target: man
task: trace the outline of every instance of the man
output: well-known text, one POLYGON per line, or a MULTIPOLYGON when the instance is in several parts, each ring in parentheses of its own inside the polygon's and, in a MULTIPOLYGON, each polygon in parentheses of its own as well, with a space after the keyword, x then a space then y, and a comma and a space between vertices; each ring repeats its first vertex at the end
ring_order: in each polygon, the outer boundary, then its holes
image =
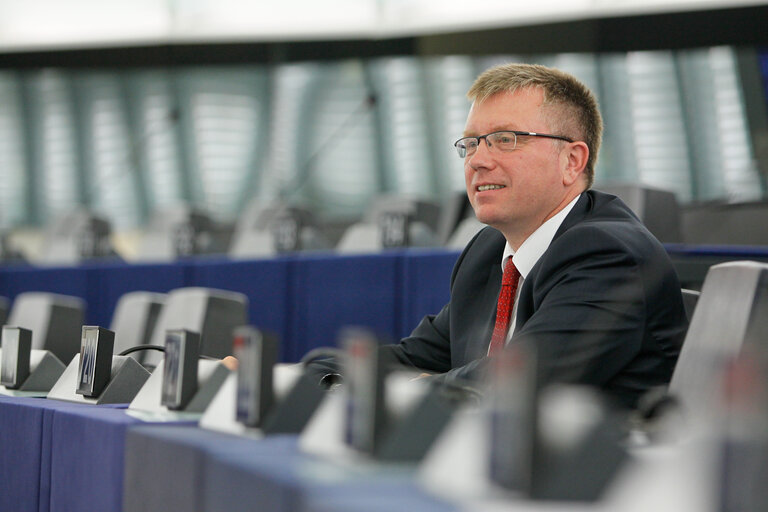
POLYGON ((445 381, 480 379, 489 359, 506 345, 524 343, 536 347, 539 381, 580 383, 596 386, 625 406, 633 407, 646 390, 669 382, 687 326, 678 279, 662 246, 617 197, 590 190, 602 132, 602 122, 594 95, 574 77, 557 70, 536 65, 512 64, 491 68, 478 77, 467 95, 473 101, 463 136, 455 145, 463 161, 467 193, 478 220, 489 225, 476 235, 461 254, 452 273, 450 302, 435 316, 427 316, 405 340, 382 348, 403 364, 441 375, 432 378, 445 381), (501 293, 503 268, 507 283, 501 293))

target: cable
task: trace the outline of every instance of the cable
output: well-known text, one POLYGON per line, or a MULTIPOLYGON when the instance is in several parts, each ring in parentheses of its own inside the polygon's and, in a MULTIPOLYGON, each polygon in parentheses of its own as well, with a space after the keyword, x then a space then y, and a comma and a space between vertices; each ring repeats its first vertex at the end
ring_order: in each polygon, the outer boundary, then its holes
MULTIPOLYGON (((134 352, 146 350, 156 350, 161 352, 165 352, 165 347, 158 345, 154 345, 147 344, 143 345, 139 345, 126 349, 117 355, 123 356, 128 355, 134 352)), ((213 360, 219 361, 221 358, 205 355, 198 356, 202 359, 213 360)))
POLYGON ((117 355, 124 356, 130 354, 134 352, 145 350, 157 350, 165 353, 165 347, 158 345, 154 345, 146 344, 144 345, 139 345, 126 349, 117 355))

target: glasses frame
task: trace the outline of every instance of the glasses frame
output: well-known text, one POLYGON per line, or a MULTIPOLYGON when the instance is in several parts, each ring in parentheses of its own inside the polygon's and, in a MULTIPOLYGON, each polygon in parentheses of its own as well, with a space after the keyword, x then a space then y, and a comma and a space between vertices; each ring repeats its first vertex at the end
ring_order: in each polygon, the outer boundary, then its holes
POLYGON ((471 137, 463 137, 454 142, 454 146, 458 153, 460 158, 465 158, 474 154, 479 146, 480 140, 484 138, 489 149, 494 146, 488 142, 488 137, 501 133, 506 133, 513 134, 515 139, 514 148, 507 150, 500 150, 498 151, 510 152, 516 149, 518 136, 528 136, 548 138, 562 140, 572 143, 574 140, 565 136, 532 132, 512 130, 499 130, 482 135, 471 137), (477 140, 477 147, 471 153, 468 151, 466 145, 463 149, 458 145, 463 141, 469 141, 471 140, 477 140))

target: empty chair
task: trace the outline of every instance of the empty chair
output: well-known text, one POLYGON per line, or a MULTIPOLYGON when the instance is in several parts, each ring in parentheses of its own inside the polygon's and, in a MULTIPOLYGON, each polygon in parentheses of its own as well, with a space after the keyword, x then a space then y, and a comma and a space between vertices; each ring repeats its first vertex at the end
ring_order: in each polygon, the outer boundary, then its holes
POLYGON ((686 205, 681 219, 684 241, 689 244, 746 245, 758 246, 763 245, 768 245, 768 231, 764 228, 768 220, 768 201, 758 201, 733 202, 733 198, 725 200, 708 201, 686 205))
POLYGON ((479 221, 473 214, 471 217, 467 217, 459 224, 446 245, 447 248, 456 249, 463 249, 474 236, 482 229, 487 226, 479 221))
POLYGON ((670 394, 679 400, 685 410, 695 417, 706 416, 716 402, 720 371, 722 363, 738 354, 746 344, 765 345, 768 332, 768 264, 746 261, 739 261, 714 265, 708 270, 669 388, 670 394))
MULTIPOLYGON (((235 327, 247 324, 248 298, 240 293, 225 290, 197 287, 187 287, 170 291, 158 319, 151 338, 151 345, 164 346, 166 331, 170 329, 185 329, 201 334, 200 355, 222 358, 232 353, 232 333, 235 327)), ((152 351, 145 351, 139 361, 146 366, 156 366, 162 357, 159 353, 152 351)))
POLYGON ((682 288, 681 292, 682 292, 683 303, 686 314, 688 321, 690 322, 693 316, 700 295, 699 291, 682 288))
POLYGON ((437 239, 441 245, 447 246, 462 223, 469 218, 475 218, 474 212, 468 198, 466 191, 462 191, 454 192, 443 202, 440 209, 440 215, 436 229, 437 239))
POLYGON ((10 239, 7 232, 0 231, 0 263, 9 263, 13 264, 24 263, 27 261, 23 253, 16 248, 10 239))
POLYGON ((108 220, 83 209, 78 209, 57 219, 46 231, 38 263, 50 265, 61 265, 74 264, 95 259, 116 258, 117 256, 110 243, 111 225, 108 220))
POLYGON ((84 316, 85 303, 81 298, 44 292, 26 292, 16 296, 6 323, 12 326, 23 327, 32 331, 32 349, 40 349, 49 350, 65 364, 69 363, 80 348, 81 334, 84 316))
POLYGON ((185 257, 203 254, 224 253, 229 241, 231 234, 227 227, 217 224, 205 213, 184 205, 178 206, 155 212, 150 223, 143 236, 135 260, 140 261, 154 262, 173 261, 180 257, 185 257))
MULTIPOLYGON (((122 295, 115 307, 110 328, 115 333, 114 346, 114 354, 121 354, 124 350, 141 345, 149 344, 161 310, 168 295, 144 291, 134 291, 122 295)), ((141 352, 135 352, 129 355, 137 360, 141 360, 141 352)))
POLYGON ((229 253, 230 257, 237 259, 272 256, 279 253, 299 251, 327 249, 331 246, 317 225, 315 217, 309 210, 295 206, 288 206, 272 203, 268 205, 254 199, 239 220, 234 233, 229 253))
POLYGON ((343 235, 336 248, 340 253, 354 253, 377 252, 383 249, 409 246, 418 247, 438 246, 439 242, 435 233, 439 219, 440 208, 435 203, 406 197, 383 196, 375 200, 361 222, 353 224, 343 235))
POLYGON ((8 314, 9 306, 9 300, 5 297, 0 296, 0 325, 5 325, 8 314))
POLYGON ((600 190, 617 196, 623 200, 657 239, 664 243, 682 243, 681 213, 677 198, 673 192, 640 184, 606 184, 595 185, 600 190))

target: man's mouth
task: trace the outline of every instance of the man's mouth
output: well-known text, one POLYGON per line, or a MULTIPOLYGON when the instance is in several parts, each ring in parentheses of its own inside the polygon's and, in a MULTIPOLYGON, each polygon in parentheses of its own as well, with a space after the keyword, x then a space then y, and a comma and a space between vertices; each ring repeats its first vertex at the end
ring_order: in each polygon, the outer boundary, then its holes
POLYGON ((493 185, 482 185, 476 188, 480 192, 505 188, 505 186, 492 184, 493 185))

